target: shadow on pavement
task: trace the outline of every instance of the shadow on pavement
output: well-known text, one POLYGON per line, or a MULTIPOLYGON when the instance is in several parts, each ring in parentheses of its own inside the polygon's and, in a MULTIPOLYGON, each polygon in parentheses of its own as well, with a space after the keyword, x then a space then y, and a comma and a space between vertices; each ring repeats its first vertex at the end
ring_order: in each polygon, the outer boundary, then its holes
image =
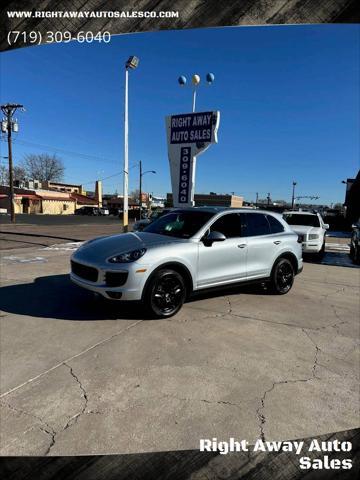
MULTIPOLYGON (((142 319, 147 320, 151 319, 139 302, 119 302, 107 300, 75 285, 71 282, 68 274, 37 277, 33 283, 18 284, 2 287, 0 293, 0 310, 6 313, 44 318, 79 321, 126 319, 142 319)), ((260 285, 254 285, 238 286, 240 285, 213 290, 206 290, 193 296, 189 299, 189 303, 208 298, 214 298, 226 295, 235 295, 241 293, 263 295, 268 292, 260 285)))
POLYGON ((78 321, 125 319, 143 319, 145 315, 141 306, 135 303, 122 303, 107 301, 73 284, 67 274, 37 277, 33 283, 18 284, 2 287, 0 293, 0 308, 3 312, 36 317, 41 317, 65 320, 80 320, 78 321))

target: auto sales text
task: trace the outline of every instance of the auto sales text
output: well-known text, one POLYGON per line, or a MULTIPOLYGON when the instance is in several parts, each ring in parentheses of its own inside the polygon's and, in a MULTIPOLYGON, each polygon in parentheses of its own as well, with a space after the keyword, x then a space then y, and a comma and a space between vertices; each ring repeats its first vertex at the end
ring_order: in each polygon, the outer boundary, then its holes
MULTIPOLYGON (((253 446, 246 440, 237 440, 231 437, 226 441, 220 441, 216 438, 208 439, 200 439, 200 451, 205 452, 218 452, 223 455, 233 452, 249 451, 258 452, 293 452, 297 455, 304 455, 308 452, 339 452, 343 453, 352 451, 352 443, 348 441, 341 442, 337 440, 329 441, 320 441, 316 439, 311 440, 310 444, 301 440, 297 441, 266 441, 258 439, 253 446)), ((322 458, 311 458, 307 456, 300 456, 299 461, 300 469, 307 470, 312 468, 313 470, 348 469, 352 469, 352 461, 349 457, 344 459, 332 458, 325 454, 322 458)))

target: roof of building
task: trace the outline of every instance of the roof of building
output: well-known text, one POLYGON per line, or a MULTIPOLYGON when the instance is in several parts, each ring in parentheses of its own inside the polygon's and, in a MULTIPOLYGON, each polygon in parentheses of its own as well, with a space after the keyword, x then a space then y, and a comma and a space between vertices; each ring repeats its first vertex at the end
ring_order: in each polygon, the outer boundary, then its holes
POLYGON ((76 201, 78 204, 83 205, 98 205, 98 202, 93 198, 91 198, 87 196, 76 193, 70 193, 70 198, 76 201))

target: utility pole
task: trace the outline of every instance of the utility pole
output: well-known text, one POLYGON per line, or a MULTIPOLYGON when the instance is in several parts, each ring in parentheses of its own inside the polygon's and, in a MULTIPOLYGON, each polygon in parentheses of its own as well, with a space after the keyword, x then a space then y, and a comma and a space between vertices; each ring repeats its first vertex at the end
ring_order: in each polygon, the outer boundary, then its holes
POLYGON ((270 196, 270 193, 268 193, 267 198, 267 204, 269 207, 271 198, 270 196))
POLYGON ((5 118, 2 122, 1 127, 2 132, 7 132, 8 146, 9 173, 9 192, 10 210, 11 222, 15 224, 14 194, 13 175, 12 141, 12 132, 18 132, 18 124, 16 120, 13 120, 13 116, 18 108, 24 110, 23 105, 19 104, 11 104, 7 104, 1 105, 1 109, 5 116, 5 118))
POLYGON ((139 166, 139 172, 140 176, 139 177, 139 207, 140 221, 142 218, 142 174, 142 162, 140 159, 139 166))
POLYGON ((293 186, 292 193, 292 207, 291 205, 292 210, 294 209, 295 195, 295 187, 297 184, 297 182, 293 181, 292 186, 293 186))
POLYGON ((258 205, 258 192, 256 192, 256 199, 255 206, 257 209, 258 205))

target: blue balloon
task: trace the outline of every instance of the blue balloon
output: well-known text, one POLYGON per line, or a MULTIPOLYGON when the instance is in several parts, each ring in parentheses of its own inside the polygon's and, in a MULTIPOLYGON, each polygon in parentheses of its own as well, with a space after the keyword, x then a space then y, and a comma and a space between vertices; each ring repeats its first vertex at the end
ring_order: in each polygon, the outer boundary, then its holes
POLYGON ((181 75, 178 79, 178 83, 182 86, 186 84, 187 80, 185 76, 181 75))
POLYGON ((206 76, 206 81, 210 84, 214 81, 215 77, 213 73, 208 73, 206 76))

